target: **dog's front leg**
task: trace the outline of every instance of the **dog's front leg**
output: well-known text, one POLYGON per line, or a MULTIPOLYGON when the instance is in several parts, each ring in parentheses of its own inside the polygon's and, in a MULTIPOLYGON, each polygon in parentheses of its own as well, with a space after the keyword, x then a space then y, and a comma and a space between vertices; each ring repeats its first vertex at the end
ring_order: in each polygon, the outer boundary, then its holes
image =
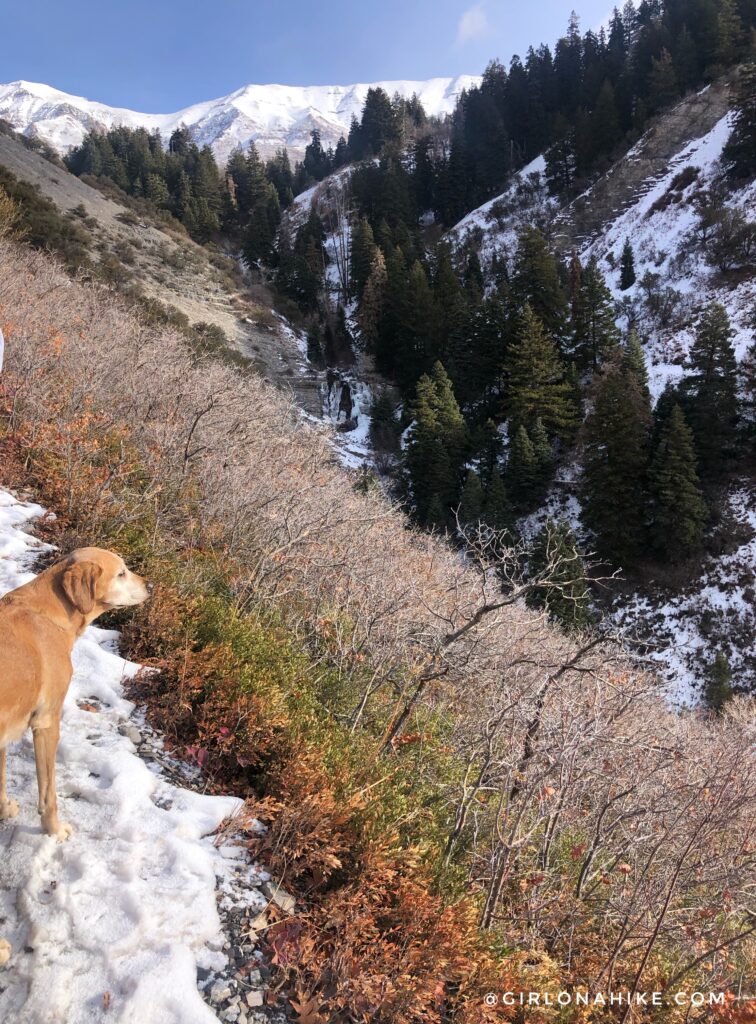
POLYGON ((59 736, 59 718, 55 714, 53 724, 43 727, 32 726, 39 794, 39 812, 41 816, 43 831, 61 841, 66 840, 72 833, 72 827, 58 819, 55 773, 55 759, 59 736))
POLYGON ((0 748, 0 820, 14 817, 18 814, 19 808, 18 803, 14 800, 8 797, 6 787, 6 748, 0 748))

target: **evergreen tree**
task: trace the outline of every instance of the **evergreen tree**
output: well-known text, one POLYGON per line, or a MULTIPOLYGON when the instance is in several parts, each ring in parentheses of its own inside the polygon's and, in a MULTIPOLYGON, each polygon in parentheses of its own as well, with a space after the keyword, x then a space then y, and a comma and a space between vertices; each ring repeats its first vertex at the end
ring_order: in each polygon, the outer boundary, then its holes
POLYGON ((737 7, 736 0, 719 0, 716 58, 719 64, 725 68, 730 66, 736 62, 741 51, 743 32, 743 25, 737 7))
POLYGON ((471 403, 482 399, 486 409, 493 411, 501 394, 508 333, 508 321, 504 304, 497 296, 492 296, 473 308, 466 307, 461 328, 469 350, 473 355, 465 364, 458 367, 455 380, 459 380, 459 394, 462 403, 471 403))
POLYGON ((347 142, 347 148, 352 160, 357 161, 362 160, 365 155, 365 143, 362 128, 357 118, 354 114, 351 119, 347 142))
POLYGON ((493 420, 488 419, 475 430, 471 443, 471 449, 477 458, 482 486, 486 489, 490 483, 493 473, 497 470, 503 451, 503 439, 496 425, 493 420))
POLYGON ((597 258, 592 256, 582 273, 580 292, 579 319, 573 324, 575 355, 579 365, 585 368, 598 369, 599 364, 615 349, 619 341, 619 332, 616 325, 613 300, 599 268, 597 258))
POLYGON ((663 49, 658 59, 652 57, 652 67, 649 76, 649 107, 654 112, 660 110, 674 102, 679 95, 679 88, 677 76, 671 56, 667 49, 663 49))
POLYGON ((599 92, 590 125, 593 144, 593 149, 596 154, 611 154, 621 137, 621 132, 615 97, 614 88, 609 80, 605 79, 599 92))
POLYGON ((716 655, 709 669, 705 692, 705 699, 709 707, 719 714, 723 709, 726 703, 733 698, 732 673, 728 659, 721 649, 716 655))
POLYGON ((278 149, 274 158, 268 161, 266 165, 266 175, 278 194, 279 202, 282 209, 287 208, 293 200, 294 177, 291 167, 287 149, 278 149))
POLYGON ((493 530, 500 531, 512 531, 512 509, 504 482, 497 468, 493 470, 486 492, 483 510, 483 519, 487 526, 493 530))
POLYGON ((360 129, 361 143, 370 154, 380 154, 386 145, 400 140, 400 124, 387 93, 379 87, 371 87, 368 91, 363 109, 360 129))
POLYGON ((423 523, 438 526, 449 523, 451 509, 457 504, 459 496, 459 469, 467 444, 467 430, 453 392, 451 382, 442 365, 437 362, 430 375, 424 374, 417 383, 416 396, 411 408, 413 418, 405 458, 418 518, 423 523))
POLYGON ((554 132, 555 141, 547 150, 545 156, 545 175, 550 195, 559 196, 566 194, 570 189, 574 180, 576 172, 575 133, 573 127, 562 114, 556 114, 554 132))
POLYGON ((373 263, 377 248, 375 243, 372 229, 366 217, 361 217, 354 226, 351 238, 351 264, 352 286, 358 299, 362 298, 363 292, 373 267, 373 263))
POLYGON ((434 492, 429 503, 425 517, 425 524, 430 530, 435 531, 443 532, 447 530, 449 525, 449 515, 440 496, 434 492))
POLYGON ((596 534, 598 550, 609 559, 626 567, 632 565, 642 552, 645 539, 645 519, 644 498, 649 456, 648 445, 651 416, 649 404, 634 373, 622 368, 620 358, 614 358, 607 363, 595 382, 593 409, 585 423, 584 444, 583 506, 585 523, 596 534))
POLYGON ((398 382, 404 391, 410 391, 418 379, 432 364, 436 354, 435 341, 435 308, 432 293, 425 270, 420 262, 416 260, 410 270, 406 284, 406 309, 404 318, 395 337, 395 372, 398 382))
POLYGON ((185 170, 181 170, 173 202, 173 213, 180 222, 184 224, 190 234, 195 230, 194 199, 189 177, 185 170))
POLYGON ((537 472, 537 483, 542 487, 548 482, 553 468, 554 456, 553 449, 540 416, 535 422, 531 436, 537 472))
POLYGON ((170 205, 170 194, 165 179, 157 174, 152 173, 147 176, 145 191, 145 197, 156 207, 160 209, 167 209, 170 205))
POLYGON ((365 345, 368 351, 375 352, 380 333, 380 326, 386 299, 387 277, 386 262, 382 252, 376 247, 371 265, 370 274, 365 285, 357 317, 361 335, 365 345))
POLYGON ((374 395, 370 411, 370 438, 371 444, 376 451, 385 452, 395 452, 398 447, 400 429, 399 424, 395 416, 394 403, 388 389, 384 388, 374 395))
POLYGON ((589 627, 593 618, 590 609, 590 600, 585 565, 574 533, 565 521, 555 524, 550 518, 536 536, 530 560, 530 570, 532 577, 548 571, 549 585, 534 588, 529 595, 527 603, 530 607, 543 608, 551 619, 558 621, 571 633, 589 627))
POLYGON ((686 417, 693 431, 702 476, 709 479, 718 476, 726 469, 728 458, 732 456, 738 416, 737 365, 731 341, 733 333, 727 312, 720 303, 712 303, 702 316, 689 356, 690 370, 683 383, 683 392, 686 417))
POLYGON ((463 527, 475 527, 482 519, 484 496, 479 475, 474 470, 469 469, 462 493, 458 513, 459 524, 463 527))
POLYGON ((647 366, 641 343, 635 327, 631 327, 625 345, 623 353, 623 367, 633 373, 646 399, 650 396, 647 366))
POLYGON ((534 498, 538 488, 539 468, 532 442, 524 426, 520 425, 517 429, 512 440, 508 459, 506 479, 508 488, 513 500, 519 508, 526 509, 534 498))
POLYGON ((650 478, 652 516, 652 535, 656 549, 672 562, 683 560, 701 549, 707 512, 698 480, 692 430, 688 426, 681 408, 676 404, 663 430, 651 463, 650 478))
POLYGON ((744 180, 751 180, 756 174, 756 60, 753 60, 743 68, 738 82, 731 134, 724 152, 724 159, 733 177, 744 180))
POLYGON ((280 219, 280 206, 277 193, 274 186, 265 180, 263 186, 255 193, 243 241, 243 252, 246 260, 250 263, 264 262, 269 263, 273 262, 274 244, 280 219))
POLYGON ((515 424, 532 428, 539 417, 549 436, 569 437, 576 425, 576 411, 571 400, 570 389, 556 344, 548 334, 530 306, 526 305, 521 315, 517 334, 509 349, 507 361, 508 375, 508 392, 507 409, 515 424))
POLYGON ((311 133, 311 142, 306 146, 303 162, 303 168, 306 181, 320 181, 332 171, 332 163, 322 146, 320 129, 314 128, 311 133))
POLYGON ((699 74, 699 54, 693 37, 685 24, 677 39, 673 54, 674 66, 678 82, 682 90, 686 91, 694 87, 698 80, 699 74))
POLYGON ((629 239, 626 239, 621 256, 621 267, 620 286, 623 291, 628 290, 636 282, 636 276, 634 262, 634 253, 629 239))
POLYGON ((527 227, 520 234, 516 253, 512 286, 513 295, 521 307, 528 304, 548 332, 558 341, 565 336, 567 320, 567 301, 559 280, 558 266, 542 233, 537 228, 527 227))
MULTIPOLYGON (((408 271, 406 261, 402 250, 391 247, 385 254, 385 285, 382 290, 381 313, 378 323, 373 348, 378 369, 386 375, 393 375, 398 365, 397 341, 410 315, 408 293, 408 271)), ((370 280, 366 288, 366 299, 370 284, 370 280)), ((360 319, 362 325, 362 313, 360 319)))

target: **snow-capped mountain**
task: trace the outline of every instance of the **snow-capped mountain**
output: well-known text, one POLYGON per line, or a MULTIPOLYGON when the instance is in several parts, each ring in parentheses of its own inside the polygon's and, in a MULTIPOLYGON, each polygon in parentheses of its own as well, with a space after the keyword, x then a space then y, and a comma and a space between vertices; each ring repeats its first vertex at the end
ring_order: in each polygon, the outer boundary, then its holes
MULTIPOLYGON (((198 145, 210 144, 221 161, 237 146, 245 147, 253 140, 264 157, 272 155, 277 148, 286 147, 293 159, 301 158, 314 127, 320 129, 324 145, 335 145, 340 135, 347 133, 353 115, 360 115, 370 84, 302 87, 279 85, 248 85, 224 97, 196 104, 171 114, 149 114, 110 106, 65 93, 43 84, 19 81, 0 86, 0 117, 6 120, 18 131, 46 142, 62 153, 81 143, 87 131, 120 125, 158 129, 166 139, 174 129, 183 124, 189 127, 198 145)), ((426 81, 391 81, 374 83, 392 96, 397 93, 406 99, 417 93, 427 114, 439 117, 452 112, 460 92, 480 82, 476 76, 461 75, 454 78, 437 78, 426 81)))

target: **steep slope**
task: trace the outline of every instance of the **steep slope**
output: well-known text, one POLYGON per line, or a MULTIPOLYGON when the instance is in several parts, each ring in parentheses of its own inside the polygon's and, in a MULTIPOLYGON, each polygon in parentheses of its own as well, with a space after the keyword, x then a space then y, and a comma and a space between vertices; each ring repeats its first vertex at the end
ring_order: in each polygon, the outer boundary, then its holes
MULTIPOLYGON (((335 145, 340 135, 347 134, 352 116, 359 117, 370 85, 296 87, 280 85, 248 85, 224 97, 193 105, 171 114, 149 114, 109 106, 65 93, 43 84, 20 81, 0 86, 0 117, 8 120, 15 129, 46 142, 62 153, 81 143, 87 131, 122 125, 160 131, 165 139, 179 125, 187 125, 199 145, 209 144, 222 161, 238 145, 245 147, 254 140, 262 156, 272 156, 276 149, 286 146, 292 159, 301 159, 313 128, 320 129, 324 146, 335 145)), ((463 76, 453 78, 438 78, 425 81, 390 81, 375 83, 390 95, 397 93, 406 99, 417 93, 428 115, 439 116, 451 113, 462 90, 478 83, 477 76, 463 76)))
POLYGON ((581 247, 590 239, 603 233, 607 224, 613 221, 624 211, 634 206, 652 188, 655 181, 664 177, 672 166, 682 162, 681 155, 691 141, 705 137, 725 116, 730 109, 732 92, 732 75, 712 83, 701 91, 690 95, 656 120, 635 146, 587 191, 572 202, 559 214, 558 227, 572 243, 581 247))
POLYGON ((122 272, 133 277, 134 283, 144 295, 176 309, 192 324, 207 323, 220 327, 232 348, 247 358, 263 376, 285 389, 293 389, 301 406, 317 416, 321 410, 317 381, 307 365, 299 341, 272 312, 270 295, 260 286, 253 297, 233 261, 223 257, 212 263, 208 250, 196 244, 184 234, 137 216, 73 175, 16 142, 13 138, 0 132, 0 166, 4 166, 18 178, 38 188, 63 214, 73 212, 91 235, 91 260, 96 263, 114 256, 122 263, 122 272))
MULTIPOLYGON (((688 98, 658 119, 626 156, 579 198, 563 207, 547 195, 543 179, 527 176, 543 169, 537 164, 525 169, 503 194, 467 216, 451 233, 456 245, 479 248, 484 267, 488 267, 495 252, 504 257, 513 255, 519 228, 526 223, 539 223, 561 251, 577 250, 583 263, 595 255, 615 300, 620 326, 634 322, 642 340, 654 402, 668 383, 681 380, 700 314, 711 301, 723 304, 731 320, 736 357, 741 363, 754 339, 756 324, 756 273, 752 259, 724 273, 712 257, 711 245, 699 228, 700 211, 715 195, 724 210, 756 223, 756 182, 736 189, 722 178, 720 160, 729 132, 730 80, 723 80, 688 98), (620 285, 620 259, 626 240, 632 244, 637 282, 624 291, 620 285)), ((753 481, 741 480, 726 495, 713 547, 720 553, 708 555, 690 580, 650 581, 641 593, 626 589, 615 598, 612 615, 631 634, 646 642, 674 702, 686 705, 699 701, 716 650, 724 652, 733 670, 735 684, 750 690, 756 686, 756 616, 753 599, 753 582, 756 565, 753 481)), ((566 518, 590 548, 592 541, 580 527, 580 467, 578 462, 561 467, 544 507, 525 522, 526 531, 531 533, 549 516, 566 518)))

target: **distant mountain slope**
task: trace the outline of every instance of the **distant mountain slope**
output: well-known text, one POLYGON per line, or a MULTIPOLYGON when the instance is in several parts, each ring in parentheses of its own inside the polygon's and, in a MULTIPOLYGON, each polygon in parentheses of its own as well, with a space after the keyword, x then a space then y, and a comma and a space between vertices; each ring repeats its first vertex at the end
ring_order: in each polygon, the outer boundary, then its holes
MULTIPOLYGON (((687 98, 658 118, 633 148, 575 201, 562 205, 546 193, 543 160, 536 160, 513 179, 506 192, 469 213, 448 236, 457 248, 471 247, 478 251, 484 271, 490 275, 494 254, 511 261, 523 225, 538 224, 566 255, 573 246, 584 264, 594 255, 616 303, 619 324, 625 331, 632 320, 642 341, 654 403, 668 383, 677 384, 688 372, 687 360, 701 313, 712 301, 725 306, 733 329, 732 344, 739 364, 756 338, 756 274, 754 263, 723 273, 699 227, 703 205, 716 197, 725 213, 756 222, 756 181, 736 184, 723 177, 720 159, 730 131, 730 83, 726 78, 687 98), (621 256, 626 240, 633 247, 636 282, 626 289, 621 288, 621 256)), ((752 477, 733 481, 711 526, 708 551, 686 579, 664 576, 619 589, 608 614, 623 627, 646 642, 674 704, 691 705, 700 700, 714 653, 720 651, 727 657, 736 685, 752 691, 756 683, 756 613, 753 602, 754 556, 756 549, 756 494, 752 477)), ((521 525, 531 535, 550 517, 567 519, 588 549, 594 542, 581 523, 581 470, 579 458, 561 466, 545 503, 521 525)))
MULTIPOLYGON (((178 311, 191 323, 211 324, 221 329, 232 348, 246 357, 260 374, 287 391, 294 390, 298 403, 311 414, 320 415, 321 405, 317 376, 309 370, 294 333, 284 328, 269 307, 270 299, 261 287, 254 298, 223 271, 224 263, 212 262, 207 251, 182 233, 136 215, 78 178, 0 132, 0 168, 6 168, 17 178, 34 186, 64 214, 69 214, 80 226, 85 223, 90 240, 90 257, 94 263, 125 257, 119 273, 128 274, 131 284, 144 295, 178 311)), ((128 289, 130 281, 123 281, 121 286, 128 289)))
MULTIPOLYGON (((17 131, 42 139, 62 153, 81 143, 87 131, 121 125, 158 130, 166 137, 182 123, 190 128, 198 145, 210 144, 219 159, 225 159, 238 144, 245 147, 253 140, 264 157, 272 155, 277 148, 286 147, 293 159, 301 158, 314 128, 320 129, 324 146, 335 145, 340 135, 347 133, 353 115, 360 115, 370 84, 302 87, 279 85, 248 85, 224 97, 196 104, 171 114, 150 114, 110 106, 65 93, 43 84, 18 81, 0 87, 0 117, 8 120, 17 131)), ((441 116, 452 112, 459 94, 479 82, 478 77, 461 75, 454 78, 437 78, 426 81, 392 81, 373 83, 393 96, 395 92, 406 99, 417 93, 428 115, 441 116)))

